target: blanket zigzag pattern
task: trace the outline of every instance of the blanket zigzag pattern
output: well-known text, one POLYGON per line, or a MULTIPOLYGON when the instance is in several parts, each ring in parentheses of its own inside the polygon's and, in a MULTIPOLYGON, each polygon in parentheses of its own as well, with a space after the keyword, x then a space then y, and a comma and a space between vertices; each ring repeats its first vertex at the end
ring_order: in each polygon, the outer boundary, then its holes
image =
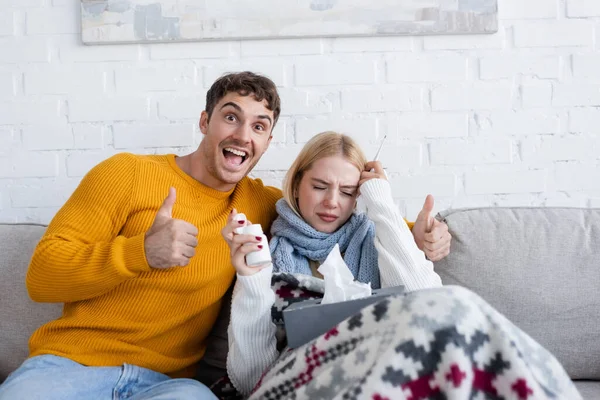
MULTIPOLYGON (((332 328, 329 332, 297 349, 283 348, 281 355, 274 365, 265 372, 249 398, 270 400, 289 399, 391 400, 452 399, 532 400, 537 399, 582 399, 557 359, 473 292, 459 286, 447 286, 441 288, 427 289, 389 297, 364 309, 332 328)), ((272 283, 277 299, 272 311, 274 323, 282 327, 281 311, 294 302, 323 295, 312 280, 289 276, 274 276, 272 283)))

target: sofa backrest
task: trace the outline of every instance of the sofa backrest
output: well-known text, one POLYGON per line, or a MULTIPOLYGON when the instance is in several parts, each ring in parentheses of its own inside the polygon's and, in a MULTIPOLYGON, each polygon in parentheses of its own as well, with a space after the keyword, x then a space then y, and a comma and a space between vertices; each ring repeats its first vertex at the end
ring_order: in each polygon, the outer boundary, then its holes
POLYGON ((556 208, 479 208, 475 209, 447 210, 438 214, 437 218, 446 221, 453 237, 450 255, 434 265, 445 285, 452 284, 464 286, 476 292, 514 323, 555 355, 573 379, 600 379, 600 209, 556 208))
POLYGON ((46 229, 44 225, 24 224, 0 224, 0 371, 0 383, 4 380, 8 374, 18 367, 26 358, 28 354, 28 341, 33 331, 46 322, 59 317, 62 311, 62 304, 42 304, 33 302, 29 297, 25 285, 25 276, 29 262, 35 247, 46 229))

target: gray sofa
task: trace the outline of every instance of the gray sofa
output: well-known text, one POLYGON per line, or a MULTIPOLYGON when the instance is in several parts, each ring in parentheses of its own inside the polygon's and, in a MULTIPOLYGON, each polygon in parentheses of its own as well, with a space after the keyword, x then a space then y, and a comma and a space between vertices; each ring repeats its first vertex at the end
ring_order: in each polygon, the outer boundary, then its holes
MULTIPOLYGON (((554 354, 562 363, 585 399, 600 399, 600 209, 552 208, 476 208, 443 211, 436 217, 446 221, 453 236, 452 254, 434 266, 444 283, 465 286, 475 291, 554 354)), ((0 313, 2 324, 0 331, 0 382, 27 357, 27 341, 33 330, 46 321, 60 316, 61 308, 59 304, 36 304, 29 300, 24 284, 24 278, 31 253, 46 227, 38 225, 0 225, 0 313)), ((226 349, 226 331, 228 314, 225 308, 211 336, 210 344, 198 378, 209 382, 223 372, 226 349)))

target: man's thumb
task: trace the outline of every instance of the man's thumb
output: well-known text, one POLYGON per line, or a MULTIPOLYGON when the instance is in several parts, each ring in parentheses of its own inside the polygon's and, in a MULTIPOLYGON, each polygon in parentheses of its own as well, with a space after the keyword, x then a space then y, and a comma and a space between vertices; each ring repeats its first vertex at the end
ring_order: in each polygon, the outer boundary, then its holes
POLYGON ((170 187, 168 196, 166 198, 161 206, 158 211, 158 214, 171 218, 172 216, 173 207, 175 203, 176 197, 176 191, 174 187, 170 187))
POLYGON ((423 207, 422 212, 424 213, 424 217, 426 217, 427 224, 426 225, 426 232, 430 232, 432 228, 434 220, 431 214, 432 214, 434 206, 434 199, 433 197, 430 193, 426 198, 423 207))

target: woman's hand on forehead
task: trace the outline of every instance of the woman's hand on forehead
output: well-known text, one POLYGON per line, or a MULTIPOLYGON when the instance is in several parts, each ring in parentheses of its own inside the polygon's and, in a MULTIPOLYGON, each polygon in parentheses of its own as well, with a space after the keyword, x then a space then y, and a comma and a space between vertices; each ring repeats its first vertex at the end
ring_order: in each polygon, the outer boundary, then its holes
POLYGON ((360 180, 358 185, 360 186, 367 181, 371 179, 386 179, 387 181, 387 176, 383 167, 380 161, 369 161, 365 166, 365 170, 361 172, 360 180))

